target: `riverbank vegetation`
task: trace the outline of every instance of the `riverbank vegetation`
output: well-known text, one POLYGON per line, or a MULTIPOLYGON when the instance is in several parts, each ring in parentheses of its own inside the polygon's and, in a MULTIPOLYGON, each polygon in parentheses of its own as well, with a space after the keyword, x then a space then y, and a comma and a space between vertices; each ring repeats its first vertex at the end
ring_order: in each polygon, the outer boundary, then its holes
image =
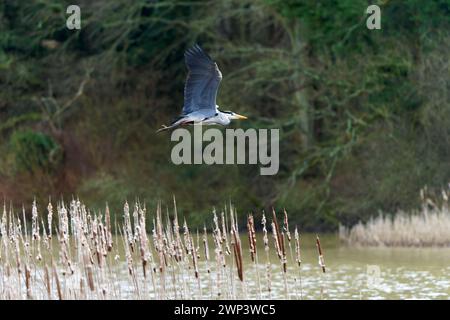
MULTIPOLYGON (((113 212, 120 212, 124 201, 138 198, 149 203, 161 200, 167 204, 175 194, 190 225, 201 228, 212 206, 220 207, 231 200, 244 212, 288 208, 292 222, 307 230, 337 230, 340 222, 346 226, 367 220, 377 212, 409 211, 421 205, 415 194, 425 185, 439 189, 448 183, 450 176, 450 64, 450 0, 396 0, 375 1, 357 0, 322 1, 248 0, 212 1, 197 0, 133 1, 4 0, 0 5, 0 197, 19 207, 36 199, 41 203, 54 199, 80 197, 93 208, 101 210, 107 200, 113 212), (249 120, 237 124, 243 128, 280 128, 280 171, 276 177, 259 176, 257 166, 174 166, 170 160, 169 135, 155 135, 155 130, 178 114, 183 102, 183 89, 186 73, 182 53, 197 41, 219 64, 224 77, 218 96, 219 105, 248 116, 249 120), (382 14, 381 30, 367 30, 366 9, 369 4, 379 4, 382 14), (66 8, 74 3, 81 7, 81 30, 68 30, 66 8)), ((240 216, 240 225, 245 225, 245 218, 240 216)))
POLYGON ((449 191, 442 191, 441 197, 432 198, 425 195, 423 190, 421 193, 422 205, 421 210, 417 210, 407 213, 401 210, 394 215, 379 214, 365 223, 360 222, 352 227, 348 228, 341 226, 339 231, 341 239, 348 243, 353 245, 378 246, 400 246, 405 247, 412 246, 416 247, 431 246, 439 246, 450 247, 450 228, 449 191))

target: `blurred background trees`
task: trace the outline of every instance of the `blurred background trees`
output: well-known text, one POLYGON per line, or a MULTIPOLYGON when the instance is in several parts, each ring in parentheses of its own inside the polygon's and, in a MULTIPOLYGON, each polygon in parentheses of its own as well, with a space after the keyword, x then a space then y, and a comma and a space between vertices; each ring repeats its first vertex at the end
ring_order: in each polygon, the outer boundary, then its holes
POLYGON ((399 208, 407 209, 417 205, 419 189, 426 185, 440 188, 450 181, 450 66, 450 0, 369 1, 363 0, 307 0, 153 1, 147 0, 49 1, 2 0, 0 6, 0 195, 18 206, 37 197, 44 203, 48 198, 79 197, 100 210, 107 201, 118 213, 124 200, 140 199, 151 205, 159 198, 169 204, 172 194, 192 223, 201 223, 214 206, 223 206, 231 201, 242 213, 275 207, 286 207, 292 220, 304 229, 334 230, 338 223, 351 224, 383 210, 392 212, 399 208), (171 144, 167 135, 153 133, 159 126, 177 115, 182 105, 185 71, 183 51, 196 42, 200 43, 218 63, 224 76, 217 104, 248 116, 250 120, 237 124, 244 128, 280 128, 280 173, 273 177, 258 176, 258 166, 174 166, 170 160, 171 144), (382 12, 382 30, 367 30, 365 9, 371 4, 379 4, 382 12), (66 9, 71 3, 81 6, 81 30, 68 30, 66 9))

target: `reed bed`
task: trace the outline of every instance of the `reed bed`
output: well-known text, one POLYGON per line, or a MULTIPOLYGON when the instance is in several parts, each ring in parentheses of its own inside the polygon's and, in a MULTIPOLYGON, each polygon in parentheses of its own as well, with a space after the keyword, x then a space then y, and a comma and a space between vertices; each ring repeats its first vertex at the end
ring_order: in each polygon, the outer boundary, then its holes
MULTIPOLYGON (((18 213, 4 205, 0 223, 0 299, 228 299, 270 299, 275 298, 302 299, 300 233, 296 227, 291 238, 287 212, 283 212, 283 225, 279 225, 277 213, 273 210, 270 224, 264 212, 258 226, 252 213, 247 216, 248 249, 244 251, 235 208, 231 206, 219 213, 213 212, 210 226, 205 225, 203 230, 191 230, 185 219, 180 220, 174 199, 172 214, 167 208, 164 213, 159 203, 153 215, 147 213, 146 207, 138 202, 131 207, 125 202, 121 222, 113 221, 108 207, 102 212, 94 213, 78 200, 73 200, 67 204, 60 202, 55 207, 49 203, 44 213, 39 211, 35 201, 32 206, 31 221, 27 221, 25 209, 18 213), (256 230, 261 227, 264 252, 258 252, 256 230), (283 279, 283 285, 276 284, 273 279, 283 279), (272 232, 272 242, 269 235, 268 225, 272 232)), ((318 270, 325 272, 322 248, 317 237, 319 263, 318 270)))
POLYGON ((421 193, 422 204, 421 209, 410 213, 400 211, 393 216, 385 215, 381 213, 376 217, 371 219, 366 223, 360 222, 351 228, 340 226, 339 234, 341 239, 350 244, 354 244, 366 246, 407 246, 411 247, 440 246, 450 246, 450 220, 449 201, 450 191, 444 191, 438 196, 428 196, 425 188, 421 193))

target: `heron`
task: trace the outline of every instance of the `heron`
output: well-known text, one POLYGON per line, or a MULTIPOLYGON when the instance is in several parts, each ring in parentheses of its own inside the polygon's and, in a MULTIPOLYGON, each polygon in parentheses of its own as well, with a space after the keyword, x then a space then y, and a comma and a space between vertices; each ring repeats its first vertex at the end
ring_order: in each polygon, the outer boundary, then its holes
POLYGON ((184 102, 182 112, 180 116, 173 120, 169 126, 164 125, 156 132, 172 129, 180 126, 196 124, 209 125, 228 125, 232 120, 247 119, 247 117, 238 114, 232 111, 222 111, 216 103, 216 99, 219 86, 222 79, 222 74, 217 65, 205 51, 196 43, 193 47, 185 51, 185 61, 188 71, 184 89, 184 102))

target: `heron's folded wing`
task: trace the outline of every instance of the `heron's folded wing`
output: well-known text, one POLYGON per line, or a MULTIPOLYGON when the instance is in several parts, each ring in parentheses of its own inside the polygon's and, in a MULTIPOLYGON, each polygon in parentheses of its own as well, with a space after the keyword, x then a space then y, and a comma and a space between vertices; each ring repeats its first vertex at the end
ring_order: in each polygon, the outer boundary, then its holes
POLYGON ((222 78, 222 75, 217 65, 203 50, 200 46, 195 45, 185 52, 185 62, 188 69, 189 70, 185 85, 184 94, 184 99, 183 114, 187 114, 200 109, 205 110, 211 110, 211 114, 216 112, 216 97, 219 85, 222 78))

